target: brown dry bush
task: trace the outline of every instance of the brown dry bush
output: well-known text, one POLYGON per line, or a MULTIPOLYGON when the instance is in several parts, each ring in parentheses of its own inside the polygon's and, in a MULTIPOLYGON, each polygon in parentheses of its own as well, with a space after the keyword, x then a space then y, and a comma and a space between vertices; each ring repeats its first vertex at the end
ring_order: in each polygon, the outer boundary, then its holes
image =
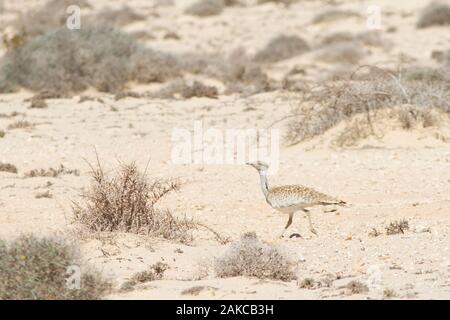
POLYGON ((18 172, 17 167, 14 165, 13 164, 0 162, 0 172, 3 172, 16 173, 18 172))
POLYGON ((34 126, 34 124, 29 122, 30 121, 23 120, 19 120, 13 123, 9 124, 7 128, 11 130, 14 129, 22 129, 33 128, 34 126))
POLYGON ((197 0, 196 2, 189 6, 185 9, 185 13, 188 14, 203 17, 208 16, 217 15, 221 13, 225 6, 225 4, 223 0, 197 0))
POLYGON ((223 256, 215 260, 215 273, 220 277, 230 277, 241 276, 256 277, 262 279, 269 279, 287 281, 295 279, 294 264, 285 254, 281 252, 279 248, 267 243, 260 241, 257 237, 255 233, 251 232, 243 235, 240 240, 232 244, 231 246, 223 256))
POLYGON ((83 300, 99 299, 111 289, 111 284, 98 273, 82 263, 74 246, 61 239, 41 238, 31 235, 24 235, 11 242, 0 240, 0 300, 66 300, 70 299, 83 300), (79 266, 82 268, 80 289, 67 287, 69 267, 79 266))
POLYGON ((354 17, 362 17, 359 13, 351 11, 347 11, 335 9, 331 9, 320 13, 313 18, 312 23, 315 24, 340 20, 349 18, 354 17))
POLYGON ((5 131, 1 130, 0 131, 0 138, 4 138, 6 134, 5 131))
POLYGON ((86 8, 90 7, 88 1, 84 0, 51 0, 38 9, 32 10, 18 17, 12 24, 14 28, 18 31, 20 36, 23 40, 23 44, 36 37, 44 34, 50 31, 64 26, 68 17, 67 12, 67 8, 71 5, 76 5, 81 8, 86 8))
POLYGON ((355 280, 353 280, 346 285, 345 288, 349 290, 349 294, 360 294, 367 293, 369 290, 367 286, 359 281, 355 280))
POLYGON ((165 87, 161 89, 157 92, 151 95, 153 97, 165 99, 175 98, 177 94, 184 98, 200 97, 217 98, 218 95, 218 91, 216 87, 206 85, 198 81, 194 81, 193 83, 189 83, 183 79, 177 79, 170 83, 165 87))
POLYGON ((409 230, 409 223, 407 220, 403 219, 401 220, 390 222, 390 223, 386 228, 386 233, 387 235, 404 234, 404 231, 409 230))
POLYGON ((406 114, 418 115, 421 119, 426 119, 428 114, 435 108, 446 113, 450 113, 450 91, 447 81, 429 81, 405 79, 401 74, 394 74, 383 71, 373 78, 354 79, 321 85, 306 90, 300 100, 300 104, 293 110, 292 119, 288 124, 288 131, 286 137, 288 143, 294 144, 321 134, 342 120, 350 118, 358 114, 364 114, 369 131, 372 124, 373 113, 380 109, 403 106, 398 112, 406 114))
POLYGON ((135 163, 127 164, 122 164, 113 176, 106 175, 98 162, 96 167, 91 166, 91 172, 92 182, 90 188, 82 193, 80 201, 74 203, 73 208, 76 221, 92 232, 126 232, 160 237, 185 243, 193 240, 191 231, 196 227, 195 223, 185 218, 175 218, 170 211, 157 208, 157 203, 169 193, 179 189, 179 183, 174 180, 148 180, 146 174, 139 171, 135 163))
POLYGON ((79 30, 71 30, 64 28, 52 31, 34 39, 18 49, 7 54, 0 63, 0 92, 7 92, 14 91, 21 87, 39 91, 52 91, 62 95, 77 92, 93 87, 101 91, 112 92, 122 89, 128 82, 133 80, 141 82, 162 81, 177 74, 177 68, 173 59, 168 55, 141 47, 134 38, 128 35, 107 27, 85 27, 79 30))
POLYGON ((254 60, 259 63, 272 63, 291 58, 302 54, 310 50, 308 43, 303 39, 297 36, 292 35, 290 36, 285 35, 281 35, 272 39, 267 43, 265 47, 254 56, 254 60))
POLYGON ((424 8, 421 14, 417 23, 417 28, 426 28, 431 26, 435 26, 450 25, 450 7, 448 4, 437 2, 431 2, 428 6, 424 8))
POLYGON ((137 285, 141 283, 158 280, 162 279, 165 271, 169 268, 168 264, 160 262, 151 265, 146 271, 139 272, 134 275, 127 281, 121 286, 121 291, 128 291, 133 289, 137 285))
POLYGON ((144 15, 138 13, 127 5, 125 5, 119 9, 115 9, 108 7, 102 9, 97 13, 93 15, 86 17, 86 24, 95 25, 108 25, 112 26, 119 27, 125 26, 131 23, 145 19, 144 15))
POLYGON ((75 169, 69 169, 65 167, 61 164, 58 168, 40 169, 35 169, 31 170, 28 172, 26 172, 24 176, 28 178, 41 177, 51 177, 55 178, 61 175, 72 175, 79 176, 79 170, 75 169))
POLYGON ((364 51, 359 43, 355 41, 349 42, 336 42, 332 44, 325 46, 321 50, 317 52, 317 58, 322 61, 329 63, 357 64, 365 55, 364 51))

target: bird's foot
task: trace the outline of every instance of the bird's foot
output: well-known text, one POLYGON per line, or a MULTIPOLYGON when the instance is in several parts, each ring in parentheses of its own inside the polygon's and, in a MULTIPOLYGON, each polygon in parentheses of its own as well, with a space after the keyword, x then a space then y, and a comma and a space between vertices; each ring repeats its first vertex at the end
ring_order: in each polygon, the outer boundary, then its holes
POLYGON ((298 233, 294 233, 290 235, 289 238, 302 238, 302 236, 298 233))

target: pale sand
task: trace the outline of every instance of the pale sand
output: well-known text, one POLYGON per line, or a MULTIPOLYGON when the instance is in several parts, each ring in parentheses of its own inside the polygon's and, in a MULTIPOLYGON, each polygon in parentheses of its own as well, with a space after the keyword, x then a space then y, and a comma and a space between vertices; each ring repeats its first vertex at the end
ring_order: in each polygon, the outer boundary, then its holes
MULTIPOLYGON (((104 103, 89 101, 79 104, 77 98, 47 100, 49 107, 43 110, 29 109, 24 99, 33 96, 28 91, 0 96, 0 113, 25 112, 26 120, 36 124, 35 128, 6 130, 7 125, 20 118, 8 119, 0 118, 0 127, 8 133, 0 141, 0 160, 18 166, 19 175, 0 172, 0 236, 9 239, 27 231, 43 235, 64 234, 71 229, 71 200, 76 200, 82 188, 89 185, 88 165, 84 160, 95 161, 94 147, 105 167, 111 170, 120 161, 136 161, 142 169, 150 158, 149 174, 156 177, 180 177, 184 184, 179 192, 169 195, 161 204, 177 214, 191 217, 236 240, 244 232, 255 231, 261 239, 282 245, 298 263, 298 283, 307 277, 318 281, 329 276, 332 285, 313 289, 301 289, 296 281, 286 283, 247 278, 216 279, 211 267, 214 259, 227 249, 205 233, 199 233, 192 246, 131 235, 117 235, 108 241, 80 240, 85 259, 109 276, 118 286, 137 272, 158 261, 167 262, 170 267, 162 280, 147 283, 130 292, 110 294, 111 299, 162 299, 195 298, 277 299, 382 298, 384 289, 393 289, 399 298, 450 299, 450 145, 426 131, 390 131, 383 140, 368 140, 351 149, 334 150, 318 140, 313 141, 320 147, 310 148, 311 143, 281 148, 279 172, 268 181, 274 184, 301 183, 341 198, 353 204, 336 214, 313 210, 313 222, 320 236, 315 237, 308 230, 306 220, 300 214, 295 217, 292 232, 298 230, 304 239, 280 239, 276 238, 288 218, 272 211, 263 198, 255 169, 240 165, 176 165, 171 162, 171 133, 174 128, 193 129, 194 121, 203 119, 205 128, 265 128, 275 120, 289 114, 293 96, 280 92, 266 93, 247 98, 221 95, 219 99, 159 100, 127 98, 115 102, 111 95, 92 92, 82 94, 102 97, 104 103), (22 178, 25 171, 56 166, 81 170, 81 176, 63 175, 57 178, 22 178), (389 222, 404 218, 408 220, 412 230, 400 235, 369 237, 372 227, 382 231, 389 222), (350 295, 341 287, 354 280, 373 284, 365 294, 350 295), (182 290, 196 286, 207 286, 198 296, 182 295, 182 290), (35 194, 49 189, 53 195, 53 199, 36 199, 35 194), (44 187, 47 181, 55 183, 48 188, 44 187), (250 105, 256 110, 243 111, 250 105)), ((354 20, 304 27, 312 16, 324 7, 317 2, 298 4, 287 10, 270 4, 242 9, 236 8, 226 9, 221 15, 203 19, 182 15, 180 8, 167 7, 156 9, 143 0, 126 2, 146 13, 157 9, 161 17, 126 26, 126 30, 146 30, 157 35, 165 30, 176 31, 182 40, 148 42, 156 47, 167 50, 196 50, 229 52, 240 44, 251 50, 262 46, 266 37, 287 32, 298 33, 311 42, 323 33, 341 30, 364 30, 363 22, 354 20)), ((378 51, 367 58, 367 63, 384 62, 383 66, 395 66, 399 53, 404 52, 419 63, 429 63, 431 50, 447 48, 450 43, 448 28, 433 28, 415 31, 416 9, 425 6, 426 1, 379 1, 391 14, 383 21, 398 28, 399 32, 385 35, 396 44, 390 52, 378 51)), ((274 78, 297 64, 307 65, 313 75, 321 70, 312 53, 271 66, 269 72, 274 78)), ((364 1, 345 1, 344 7, 364 12, 364 1)), ((284 132, 284 122, 274 126, 284 132)), ((130 87, 138 91, 146 88, 130 87)))

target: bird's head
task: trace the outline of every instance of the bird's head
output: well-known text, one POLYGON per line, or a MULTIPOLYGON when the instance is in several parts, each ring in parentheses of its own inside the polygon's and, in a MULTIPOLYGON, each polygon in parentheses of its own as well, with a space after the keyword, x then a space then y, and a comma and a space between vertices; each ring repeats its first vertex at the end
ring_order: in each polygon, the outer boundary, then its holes
POLYGON ((258 161, 254 162, 250 162, 246 163, 246 164, 251 166, 255 168, 258 172, 267 171, 269 167, 270 166, 266 163, 262 161, 258 161))

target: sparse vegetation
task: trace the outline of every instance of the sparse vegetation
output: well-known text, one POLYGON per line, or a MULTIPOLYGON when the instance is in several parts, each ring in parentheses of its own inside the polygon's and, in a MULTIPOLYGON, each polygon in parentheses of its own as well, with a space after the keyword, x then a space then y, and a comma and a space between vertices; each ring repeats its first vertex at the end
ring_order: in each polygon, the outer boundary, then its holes
POLYGON ((327 46, 321 49, 317 54, 317 58, 325 62, 332 63, 336 63, 357 64, 364 56, 364 52, 359 44, 355 42, 339 42, 327 46))
POLYGON ((92 184, 88 190, 82 193, 82 202, 74 203, 75 220, 94 232, 106 231, 111 232, 115 231, 158 236, 168 239, 183 242, 188 242, 192 241, 191 229, 195 228, 195 223, 185 218, 175 218, 170 211, 156 208, 156 204, 165 196, 172 191, 178 190, 180 184, 174 180, 155 180, 149 181, 144 173, 140 172, 134 163, 122 165, 112 177, 105 174, 99 162, 96 167, 91 167, 92 184))
POLYGON ((315 287, 316 283, 314 279, 312 278, 305 278, 299 283, 299 287, 305 289, 311 289, 315 287))
POLYGON ((392 298, 397 296, 396 292, 392 289, 386 289, 388 288, 384 289, 383 294, 383 298, 387 299, 392 298))
POLYGON ((122 89, 129 81, 146 82, 163 81, 177 74, 178 70, 174 59, 168 55, 139 46, 133 37, 107 27, 90 27, 86 26, 79 30, 71 30, 64 28, 49 32, 32 40, 16 50, 8 53, 2 60, 0 64, 0 92, 9 92, 14 91, 21 87, 38 91, 45 90, 67 95, 93 87, 101 91, 112 92, 122 89))
POLYGON ((293 112, 293 118, 288 125, 287 141, 292 144, 297 143, 321 134, 342 120, 351 118, 356 115, 361 114, 365 115, 363 124, 359 118, 358 129, 363 136, 373 134, 373 125, 376 111, 387 108, 395 108, 396 116, 405 128, 407 127, 403 120, 413 117, 414 121, 422 121, 424 127, 428 125, 434 110, 440 110, 446 113, 450 113, 450 91, 445 81, 427 81, 406 79, 400 74, 396 74, 381 70, 374 78, 365 76, 360 79, 355 78, 355 73, 350 80, 327 84, 310 88, 303 93, 301 103, 293 112))
POLYGON ((339 20, 355 17, 361 17, 361 15, 355 12, 351 11, 347 11, 334 9, 330 9, 318 14, 313 18, 312 23, 315 24, 322 23, 326 23, 334 21, 339 20))
POLYGON ((218 94, 218 91, 216 87, 206 85, 198 81, 195 81, 191 84, 182 79, 177 79, 170 83, 165 87, 160 90, 156 93, 151 96, 153 96, 164 99, 177 97, 175 96, 178 95, 184 98, 200 97, 217 98, 218 94))
POLYGON ((164 272, 170 267, 165 263, 159 262, 152 265, 146 271, 139 272, 132 276, 130 280, 126 281, 121 287, 121 291, 128 291, 133 289, 138 284, 147 282, 151 281, 160 280, 163 278, 164 272))
POLYGON ((0 172, 3 172, 16 173, 18 172, 17 167, 14 165, 13 164, 0 162, 0 172))
POLYGON ((70 288, 67 284, 67 279, 69 275, 69 267, 80 266, 80 261, 73 246, 62 241, 48 238, 40 238, 30 235, 24 235, 9 243, 0 239, 0 300, 21 300, 25 299, 36 300, 51 300, 84 299, 88 300, 99 299, 110 289, 111 285, 98 273, 82 265, 80 288, 70 288))
POLYGON ((31 178, 36 177, 51 177, 55 178, 61 175, 68 175, 72 174, 78 176, 80 172, 76 169, 68 169, 62 165, 60 165, 60 167, 56 169, 52 168, 44 169, 34 169, 30 171, 25 173, 25 177, 31 178))
POLYGON ((404 234, 404 231, 409 230, 409 223, 407 220, 403 219, 401 220, 390 222, 390 223, 386 228, 386 233, 387 235, 404 234))
POLYGON ((242 236, 240 240, 232 244, 226 253, 215 261, 215 271, 218 277, 230 277, 241 276, 256 277, 262 279, 269 279, 287 281, 295 279, 294 264, 281 252, 279 248, 261 241, 257 237, 255 233, 247 233, 242 236))
POLYGON ((440 2, 431 2, 428 6, 424 8, 422 12, 417 23, 417 28, 426 28, 432 26, 437 26, 450 25, 450 5, 440 2))
POLYGON ((1 130, 0 131, 0 138, 4 138, 5 134, 6 135, 5 131, 1 130))
POLYGON ((297 36, 291 36, 281 35, 274 38, 260 51, 254 56, 254 61, 261 63, 271 63, 276 62, 294 57, 302 54, 310 50, 308 43, 303 39, 297 36))
POLYGON ((349 290, 349 294, 360 294, 367 293, 369 290, 367 286, 359 281, 355 280, 353 280, 346 285, 345 288, 349 290))
POLYGON ((138 13, 127 5, 125 5, 119 9, 115 9, 107 7, 102 9, 98 13, 93 15, 86 18, 87 24, 94 25, 107 25, 121 27, 137 21, 140 21, 145 19, 144 15, 138 13))
POLYGON ((221 13, 225 6, 225 4, 223 0, 198 0, 186 8, 185 13, 192 15, 203 17, 208 16, 217 15, 221 13))
POLYGON ((30 109, 43 109, 49 107, 44 99, 34 98, 31 101, 30 109))
POLYGON ((47 191, 39 193, 38 192, 35 196, 36 199, 40 199, 45 198, 49 199, 53 198, 53 195, 51 194, 49 190, 47 190, 47 191))
POLYGON ((13 123, 9 124, 7 128, 11 130, 14 129, 22 129, 33 128, 34 126, 35 125, 25 120, 19 120, 13 123))

